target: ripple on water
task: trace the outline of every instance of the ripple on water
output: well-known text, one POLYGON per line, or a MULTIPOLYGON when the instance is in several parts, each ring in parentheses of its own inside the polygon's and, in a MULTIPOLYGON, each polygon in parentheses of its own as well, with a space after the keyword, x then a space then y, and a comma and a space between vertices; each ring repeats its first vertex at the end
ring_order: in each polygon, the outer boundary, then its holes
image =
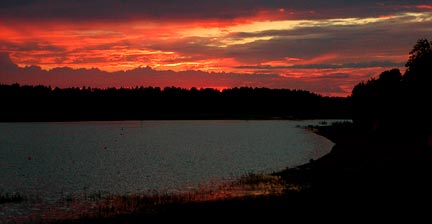
POLYGON ((70 122, 48 123, 0 123, 0 174, 3 178, 0 184, 0 192, 18 192, 35 199, 20 203, 0 204, 2 213, 15 218, 25 216, 36 217, 49 211, 62 213, 71 209, 94 208, 94 203, 97 193, 102 198, 108 195, 140 194, 153 191, 162 192, 172 192, 194 189, 211 182, 218 182, 253 172, 257 173, 274 171, 302 164, 313 158, 317 158, 329 152, 333 144, 328 140, 297 127, 311 124, 318 124, 319 121, 121 121, 117 122, 70 122))

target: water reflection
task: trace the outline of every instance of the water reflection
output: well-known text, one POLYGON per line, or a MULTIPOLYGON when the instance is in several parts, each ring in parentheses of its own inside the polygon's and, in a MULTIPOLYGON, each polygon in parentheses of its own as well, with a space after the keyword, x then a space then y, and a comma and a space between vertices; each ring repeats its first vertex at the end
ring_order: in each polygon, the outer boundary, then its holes
POLYGON ((21 192, 28 200, 18 203, 0 204, 3 217, 24 218, 60 217, 85 213, 94 214, 111 207, 123 207, 127 210, 134 209, 139 202, 154 199, 159 201, 168 200, 215 200, 246 195, 275 194, 287 187, 268 177, 258 184, 244 184, 242 178, 236 182, 230 182, 247 173, 266 173, 301 164, 312 158, 317 158, 328 152, 333 144, 327 140, 297 127, 319 121, 120 121, 118 122, 69 122, 47 123, 0 123, 0 174, 3 178, 0 187, 1 193, 21 192))

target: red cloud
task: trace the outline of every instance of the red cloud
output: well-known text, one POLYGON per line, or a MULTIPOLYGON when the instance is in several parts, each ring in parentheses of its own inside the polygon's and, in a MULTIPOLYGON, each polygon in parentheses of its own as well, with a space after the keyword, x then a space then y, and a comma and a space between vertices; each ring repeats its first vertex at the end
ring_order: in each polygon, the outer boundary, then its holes
POLYGON ((432 10, 432 5, 419 5, 417 6, 416 7, 416 8, 421 9, 425 9, 432 10))
POLYGON ((44 70, 37 66, 25 67, 17 67, 9 58, 6 54, 0 54, 0 83, 7 84, 19 83, 25 85, 46 85, 62 87, 77 87, 88 86, 101 88, 114 87, 156 86, 160 87, 173 86, 187 88, 195 87, 200 88, 217 88, 219 89, 244 86, 253 87, 282 88, 299 89, 307 90, 325 95, 342 96, 349 95, 353 86, 361 80, 367 80, 370 76, 379 74, 383 69, 378 67, 362 69, 339 69, 340 73, 335 73, 335 69, 283 69, 283 75, 271 74, 250 74, 234 73, 193 71, 193 70, 177 72, 168 70, 160 71, 155 70, 149 67, 138 68, 126 71, 112 72, 105 72, 98 69, 74 69, 66 67, 49 70, 44 70))

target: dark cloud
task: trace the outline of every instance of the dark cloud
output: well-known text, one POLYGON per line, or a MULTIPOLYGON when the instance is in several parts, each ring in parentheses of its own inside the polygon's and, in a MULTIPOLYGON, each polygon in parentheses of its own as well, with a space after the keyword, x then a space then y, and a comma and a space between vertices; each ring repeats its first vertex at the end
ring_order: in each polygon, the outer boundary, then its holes
MULTIPOLYGON (((262 40, 236 46, 232 46, 227 50, 226 54, 235 58, 244 63, 257 63, 275 60, 282 60, 287 57, 305 59, 312 59, 327 54, 335 54, 340 57, 333 60, 337 63, 346 63, 344 57, 355 56, 359 57, 357 60, 366 54, 373 57, 384 56, 407 55, 414 42, 419 38, 429 38, 432 25, 432 20, 418 20, 411 15, 402 15, 392 19, 358 25, 334 25, 305 27, 287 30, 268 30, 260 32, 246 32, 230 34, 231 38, 260 37, 271 36, 270 40, 262 40)), ((398 66, 397 64, 385 63, 391 66, 398 66)), ((351 67, 357 67, 357 65, 345 65, 351 67)), ((312 64, 310 67, 320 67, 312 64)), ((330 67, 326 65, 321 67, 330 67)), ((367 67, 372 65, 364 65, 367 67)))
POLYGON ((12 70, 12 71, 18 69, 18 66, 11 61, 9 57, 9 54, 5 52, 0 52, 0 73, 1 73, 12 70))
POLYGON ((61 47, 56 46, 46 42, 36 41, 31 41, 16 43, 8 41, 2 40, 0 40, 0 51, 10 52, 13 51, 46 51, 57 52, 61 52, 65 51, 65 49, 61 47))
MULTIPOLYGON (((355 25, 336 25, 322 22, 326 25, 317 24, 298 28, 290 28, 286 30, 267 30, 259 32, 243 32, 227 34, 226 40, 240 40, 248 38, 272 37, 267 40, 258 40, 243 44, 235 44, 225 48, 217 47, 223 44, 220 39, 214 40, 210 38, 198 37, 190 37, 181 39, 174 42, 149 45, 151 49, 177 52, 182 55, 187 55, 189 60, 198 60, 208 58, 233 58, 244 64, 258 64, 270 61, 282 61, 288 58, 299 58, 304 62, 327 55, 334 54, 335 58, 312 62, 308 65, 301 65, 289 66, 285 68, 339 68, 344 67, 348 68, 371 67, 400 67, 404 64, 399 61, 406 59, 396 58, 392 60, 392 56, 400 56, 407 55, 414 42, 419 38, 429 38, 432 25, 432 20, 420 21, 412 15, 400 14, 390 19, 355 25)), ((253 68, 254 66, 242 68, 253 68)))
POLYGON ((306 64, 302 65, 280 66, 261 65, 251 66, 237 66, 233 68, 244 69, 267 69, 265 70, 274 69, 327 69, 350 68, 358 68, 381 67, 403 67, 405 63, 403 62, 398 62, 400 63, 395 62, 385 61, 373 61, 369 62, 352 63, 342 64, 306 64))
POLYGON ((344 73, 332 73, 334 74, 329 74, 316 77, 318 79, 346 79, 351 77, 350 74, 344 73))
POLYGON ((225 50, 215 46, 218 44, 222 44, 218 41, 215 41, 210 38, 204 37, 185 37, 187 38, 182 38, 178 40, 165 43, 150 44, 146 46, 154 50, 169 51, 174 51, 191 56, 202 55, 204 54, 208 57, 212 55, 220 55, 225 50))
POLYGON ((329 0, 325 1, 317 0, 312 1, 296 0, 289 1, 277 0, 220 0, 216 1, 176 0, 155 1, 145 0, 141 1, 135 0, 59 0, 55 1, 51 0, 2 0, 0 3, 0 18, 12 19, 10 18, 29 20, 27 19, 42 20, 48 19, 69 20, 119 20, 132 18, 151 19, 200 19, 213 18, 229 20, 235 18, 251 16, 257 13, 265 10, 270 11, 282 8, 295 13, 296 18, 308 17, 326 18, 330 17, 365 16, 387 14, 411 4, 425 4, 427 1, 366 0, 345 1, 337 0, 329 0))
POLYGON ((341 56, 348 55, 362 55, 366 54, 379 55, 403 55, 408 53, 409 49, 419 35, 427 35, 430 31, 431 22, 415 23, 407 22, 409 18, 403 17, 403 18, 387 21, 355 26, 346 26, 336 25, 304 27, 288 30, 268 30, 260 32, 251 32, 233 33, 226 36, 227 39, 239 40, 250 37, 269 37, 272 39, 264 40, 257 40, 249 43, 232 45, 226 48, 216 47, 222 44, 209 38, 193 37, 186 38, 179 40, 174 43, 165 43, 148 47, 159 50, 170 50, 178 52, 184 55, 204 55, 207 57, 232 57, 243 63, 251 64, 283 59, 288 57, 304 59, 310 59, 327 54, 337 54, 341 56))

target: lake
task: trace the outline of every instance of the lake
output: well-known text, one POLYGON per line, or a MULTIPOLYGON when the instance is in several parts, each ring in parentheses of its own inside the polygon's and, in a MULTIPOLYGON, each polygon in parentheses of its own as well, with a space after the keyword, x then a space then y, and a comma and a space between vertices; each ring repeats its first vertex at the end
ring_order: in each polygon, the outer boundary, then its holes
POLYGON ((40 198, 44 201, 53 202, 67 195, 78 195, 83 193, 102 192, 113 194, 131 194, 154 190, 164 192, 183 191, 205 185, 235 178, 248 173, 259 173, 277 171, 302 164, 322 156, 331 150, 333 143, 326 139, 299 127, 318 123, 319 121, 258 120, 249 121, 237 120, 214 120, 182 121, 172 120, 168 121, 116 121, 92 122, 0 123, 0 192, 4 194, 18 192, 23 195, 40 198))

